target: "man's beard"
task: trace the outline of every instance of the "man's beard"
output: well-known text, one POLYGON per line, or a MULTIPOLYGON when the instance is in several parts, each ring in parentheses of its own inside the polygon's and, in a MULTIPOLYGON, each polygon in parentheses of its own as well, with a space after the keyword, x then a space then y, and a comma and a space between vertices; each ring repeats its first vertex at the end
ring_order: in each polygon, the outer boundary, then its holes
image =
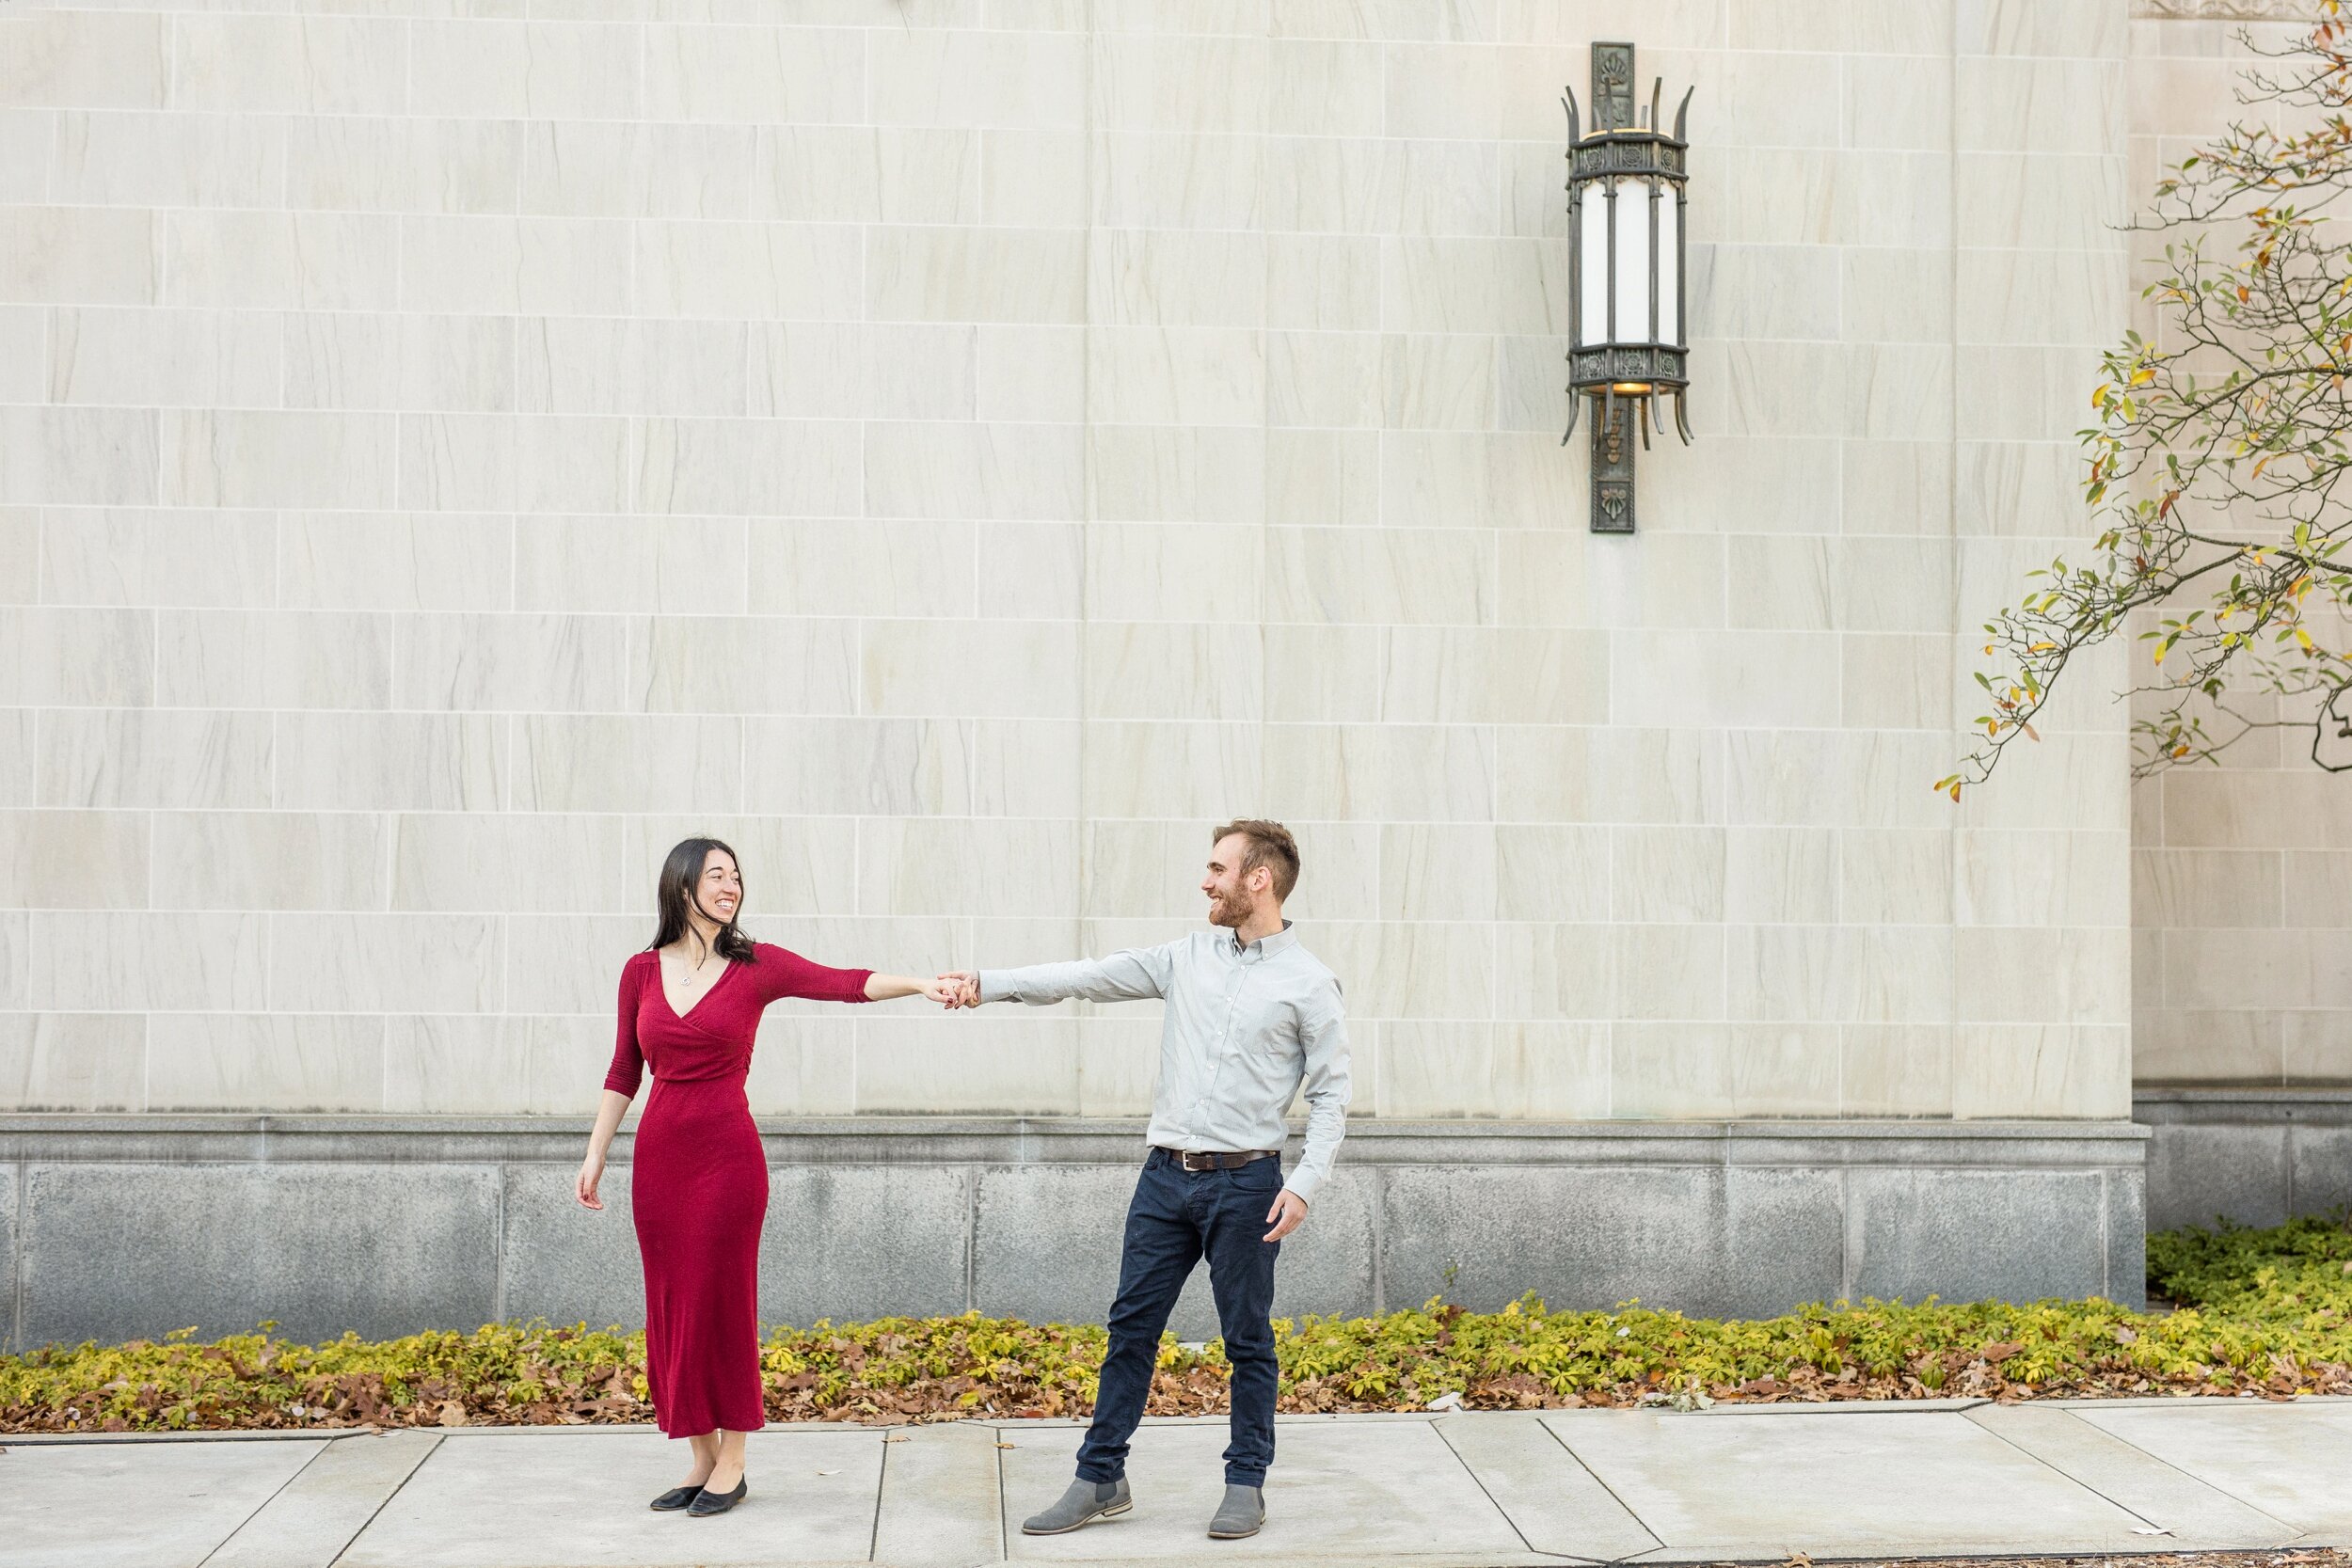
POLYGON ((1255 903, 1245 895, 1232 896, 1213 896, 1209 915, 1211 925, 1236 929, 1255 913, 1255 903))

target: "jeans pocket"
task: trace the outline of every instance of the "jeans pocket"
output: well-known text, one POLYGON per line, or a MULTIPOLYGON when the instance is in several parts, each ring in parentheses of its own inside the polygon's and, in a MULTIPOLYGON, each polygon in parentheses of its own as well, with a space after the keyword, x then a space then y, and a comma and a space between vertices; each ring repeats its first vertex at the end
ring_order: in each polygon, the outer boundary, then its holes
POLYGON ((1271 1195, 1279 1190, 1283 1183, 1281 1162, 1279 1158, 1267 1158, 1250 1162, 1233 1171, 1237 1185, 1245 1190, 1271 1195))

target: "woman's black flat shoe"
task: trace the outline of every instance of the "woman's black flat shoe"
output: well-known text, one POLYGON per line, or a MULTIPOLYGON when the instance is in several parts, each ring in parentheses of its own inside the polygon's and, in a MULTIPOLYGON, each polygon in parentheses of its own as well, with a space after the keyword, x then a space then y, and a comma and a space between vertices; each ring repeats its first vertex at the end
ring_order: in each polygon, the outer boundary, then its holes
POLYGON ((739 1480, 738 1485, 729 1492, 722 1494, 704 1489, 686 1509, 691 1516, 703 1517, 724 1513, 747 1497, 747 1480, 739 1480))
POLYGON ((699 1486, 684 1486, 671 1489, 653 1500, 649 1506, 655 1511, 671 1512, 686 1510, 701 1496, 704 1489, 699 1486))

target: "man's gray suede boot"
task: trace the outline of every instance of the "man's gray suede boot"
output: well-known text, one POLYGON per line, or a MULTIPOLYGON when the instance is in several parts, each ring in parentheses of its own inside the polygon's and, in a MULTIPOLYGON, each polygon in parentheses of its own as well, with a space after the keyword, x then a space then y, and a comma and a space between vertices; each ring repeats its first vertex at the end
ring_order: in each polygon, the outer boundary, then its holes
POLYGON ((1240 1539, 1254 1535, 1259 1531, 1264 1517, 1262 1488, 1228 1483, 1223 1501, 1209 1528, 1208 1534, 1211 1539, 1240 1539))
POLYGON ((1127 1481, 1123 1478, 1114 1482, 1093 1482, 1082 1479, 1074 1480, 1061 1498, 1049 1509, 1027 1519, 1023 1526, 1024 1534, 1046 1535, 1071 1532, 1097 1519, 1118 1516, 1131 1510, 1132 1500, 1127 1481))

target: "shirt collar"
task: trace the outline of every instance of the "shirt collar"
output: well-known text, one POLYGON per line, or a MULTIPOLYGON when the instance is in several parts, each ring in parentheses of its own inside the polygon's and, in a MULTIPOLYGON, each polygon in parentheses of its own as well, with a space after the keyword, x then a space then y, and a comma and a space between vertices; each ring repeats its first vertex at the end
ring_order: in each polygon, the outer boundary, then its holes
POLYGON ((1232 946, 1237 954, 1246 956, 1254 949, 1261 958, 1270 958, 1296 945, 1298 940, 1294 929, 1295 923, 1286 918, 1280 929, 1261 939, 1255 944, 1244 945, 1239 940, 1237 931, 1229 939, 1232 946))

